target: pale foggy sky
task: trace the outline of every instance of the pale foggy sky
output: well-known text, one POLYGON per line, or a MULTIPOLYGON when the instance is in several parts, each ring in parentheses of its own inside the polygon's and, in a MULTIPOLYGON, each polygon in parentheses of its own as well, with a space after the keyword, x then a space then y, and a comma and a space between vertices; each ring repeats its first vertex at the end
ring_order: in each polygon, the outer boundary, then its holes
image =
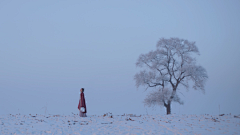
POLYGON ((149 92, 142 87, 137 90, 133 77, 140 69, 134 66, 139 55, 154 50, 157 42, 162 37, 177 37, 195 41, 201 55, 197 57, 199 64, 206 68, 209 78, 206 84, 206 94, 190 89, 187 93, 186 89, 178 89, 185 105, 172 104, 172 113, 183 114, 209 114, 227 113, 240 114, 240 90, 239 86, 240 76, 240 1, 236 0, 188 1, 91 1, 50 1, 0 0, 0 7, 0 114, 18 113, 27 114, 44 114, 44 105, 50 114, 65 114, 78 113, 79 88, 84 87, 87 104, 88 115, 101 114, 108 112, 115 114, 131 113, 136 114, 165 114, 165 108, 157 106, 153 109, 145 107, 142 102, 149 92))

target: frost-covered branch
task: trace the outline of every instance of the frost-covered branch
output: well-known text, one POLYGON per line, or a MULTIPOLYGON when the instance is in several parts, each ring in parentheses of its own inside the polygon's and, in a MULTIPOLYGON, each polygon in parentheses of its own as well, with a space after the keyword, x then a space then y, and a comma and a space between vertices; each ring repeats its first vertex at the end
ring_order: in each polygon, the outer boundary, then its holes
POLYGON ((182 102, 181 100, 177 94, 172 95, 172 91, 167 88, 163 88, 165 89, 154 91, 153 91, 147 95, 145 99, 144 100, 144 105, 149 107, 157 105, 164 106, 166 107, 167 105, 167 103, 171 97, 172 96, 173 96, 172 99, 172 101, 177 102, 180 104, 183 104, 183 100, 182 102))

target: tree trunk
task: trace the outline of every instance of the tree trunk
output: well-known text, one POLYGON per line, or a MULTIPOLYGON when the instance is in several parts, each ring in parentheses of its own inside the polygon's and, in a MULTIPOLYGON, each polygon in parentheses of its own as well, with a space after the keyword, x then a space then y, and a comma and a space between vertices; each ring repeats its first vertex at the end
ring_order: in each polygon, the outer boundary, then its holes
POLYGON ((171 114, 171 103, 172 102, 168 103, 166 107, 167 113, 168 114, 166 115, 171 114))
POLYGON ((171 102, 174 97, 176 93, 176 86, 175 88, 174 86, 173 91, 170 98, 167 103, 168 104, 163 105, 166 107, 167 111, 167 115, 170 114, 171 114, 171 102))

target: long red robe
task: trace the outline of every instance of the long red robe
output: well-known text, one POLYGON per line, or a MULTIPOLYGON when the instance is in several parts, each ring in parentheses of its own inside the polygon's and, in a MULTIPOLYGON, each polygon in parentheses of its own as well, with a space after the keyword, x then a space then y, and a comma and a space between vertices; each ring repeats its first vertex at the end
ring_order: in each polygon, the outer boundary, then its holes
POLYGON ((85 100, 84 94, 83 91, 80 95, 80 101, 79 99, 78 109, 81 109, 79 108, 84 107, 85 108, 85 112, 82 113, 87 113, 87 110, 85 100))

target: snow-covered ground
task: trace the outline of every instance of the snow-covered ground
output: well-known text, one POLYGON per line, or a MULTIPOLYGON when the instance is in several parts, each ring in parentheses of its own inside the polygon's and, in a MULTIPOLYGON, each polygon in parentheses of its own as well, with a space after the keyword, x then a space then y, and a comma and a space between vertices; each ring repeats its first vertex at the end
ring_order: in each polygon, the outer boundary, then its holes
POLYGON ((83 118, 79 117, 77 114, 67 115, 69 116, 61 115, 20 115, 18 114, 0 115, 0 121, 1 135, 10 134, 24 134, 22 135, 31 134, 62 134, 67 135, 65 134, 97 135, 102 134, 104 135, 109 134, 113 135, 118 134, 135 134, 139 135, 150 134, 164 135, 181 134, 185 135, 188 134, 200 134, 204 135, 208 134, 210 135, 229 134, 233 135, 236 134, 240 134, 240 116, 226 114, 222 116, 216 115, 178 115, 174 114, 170 115, 142 115, 138 116, 129 114, 127 115, 112 115, 109 113, 102 115, 93 115, 83 118))

